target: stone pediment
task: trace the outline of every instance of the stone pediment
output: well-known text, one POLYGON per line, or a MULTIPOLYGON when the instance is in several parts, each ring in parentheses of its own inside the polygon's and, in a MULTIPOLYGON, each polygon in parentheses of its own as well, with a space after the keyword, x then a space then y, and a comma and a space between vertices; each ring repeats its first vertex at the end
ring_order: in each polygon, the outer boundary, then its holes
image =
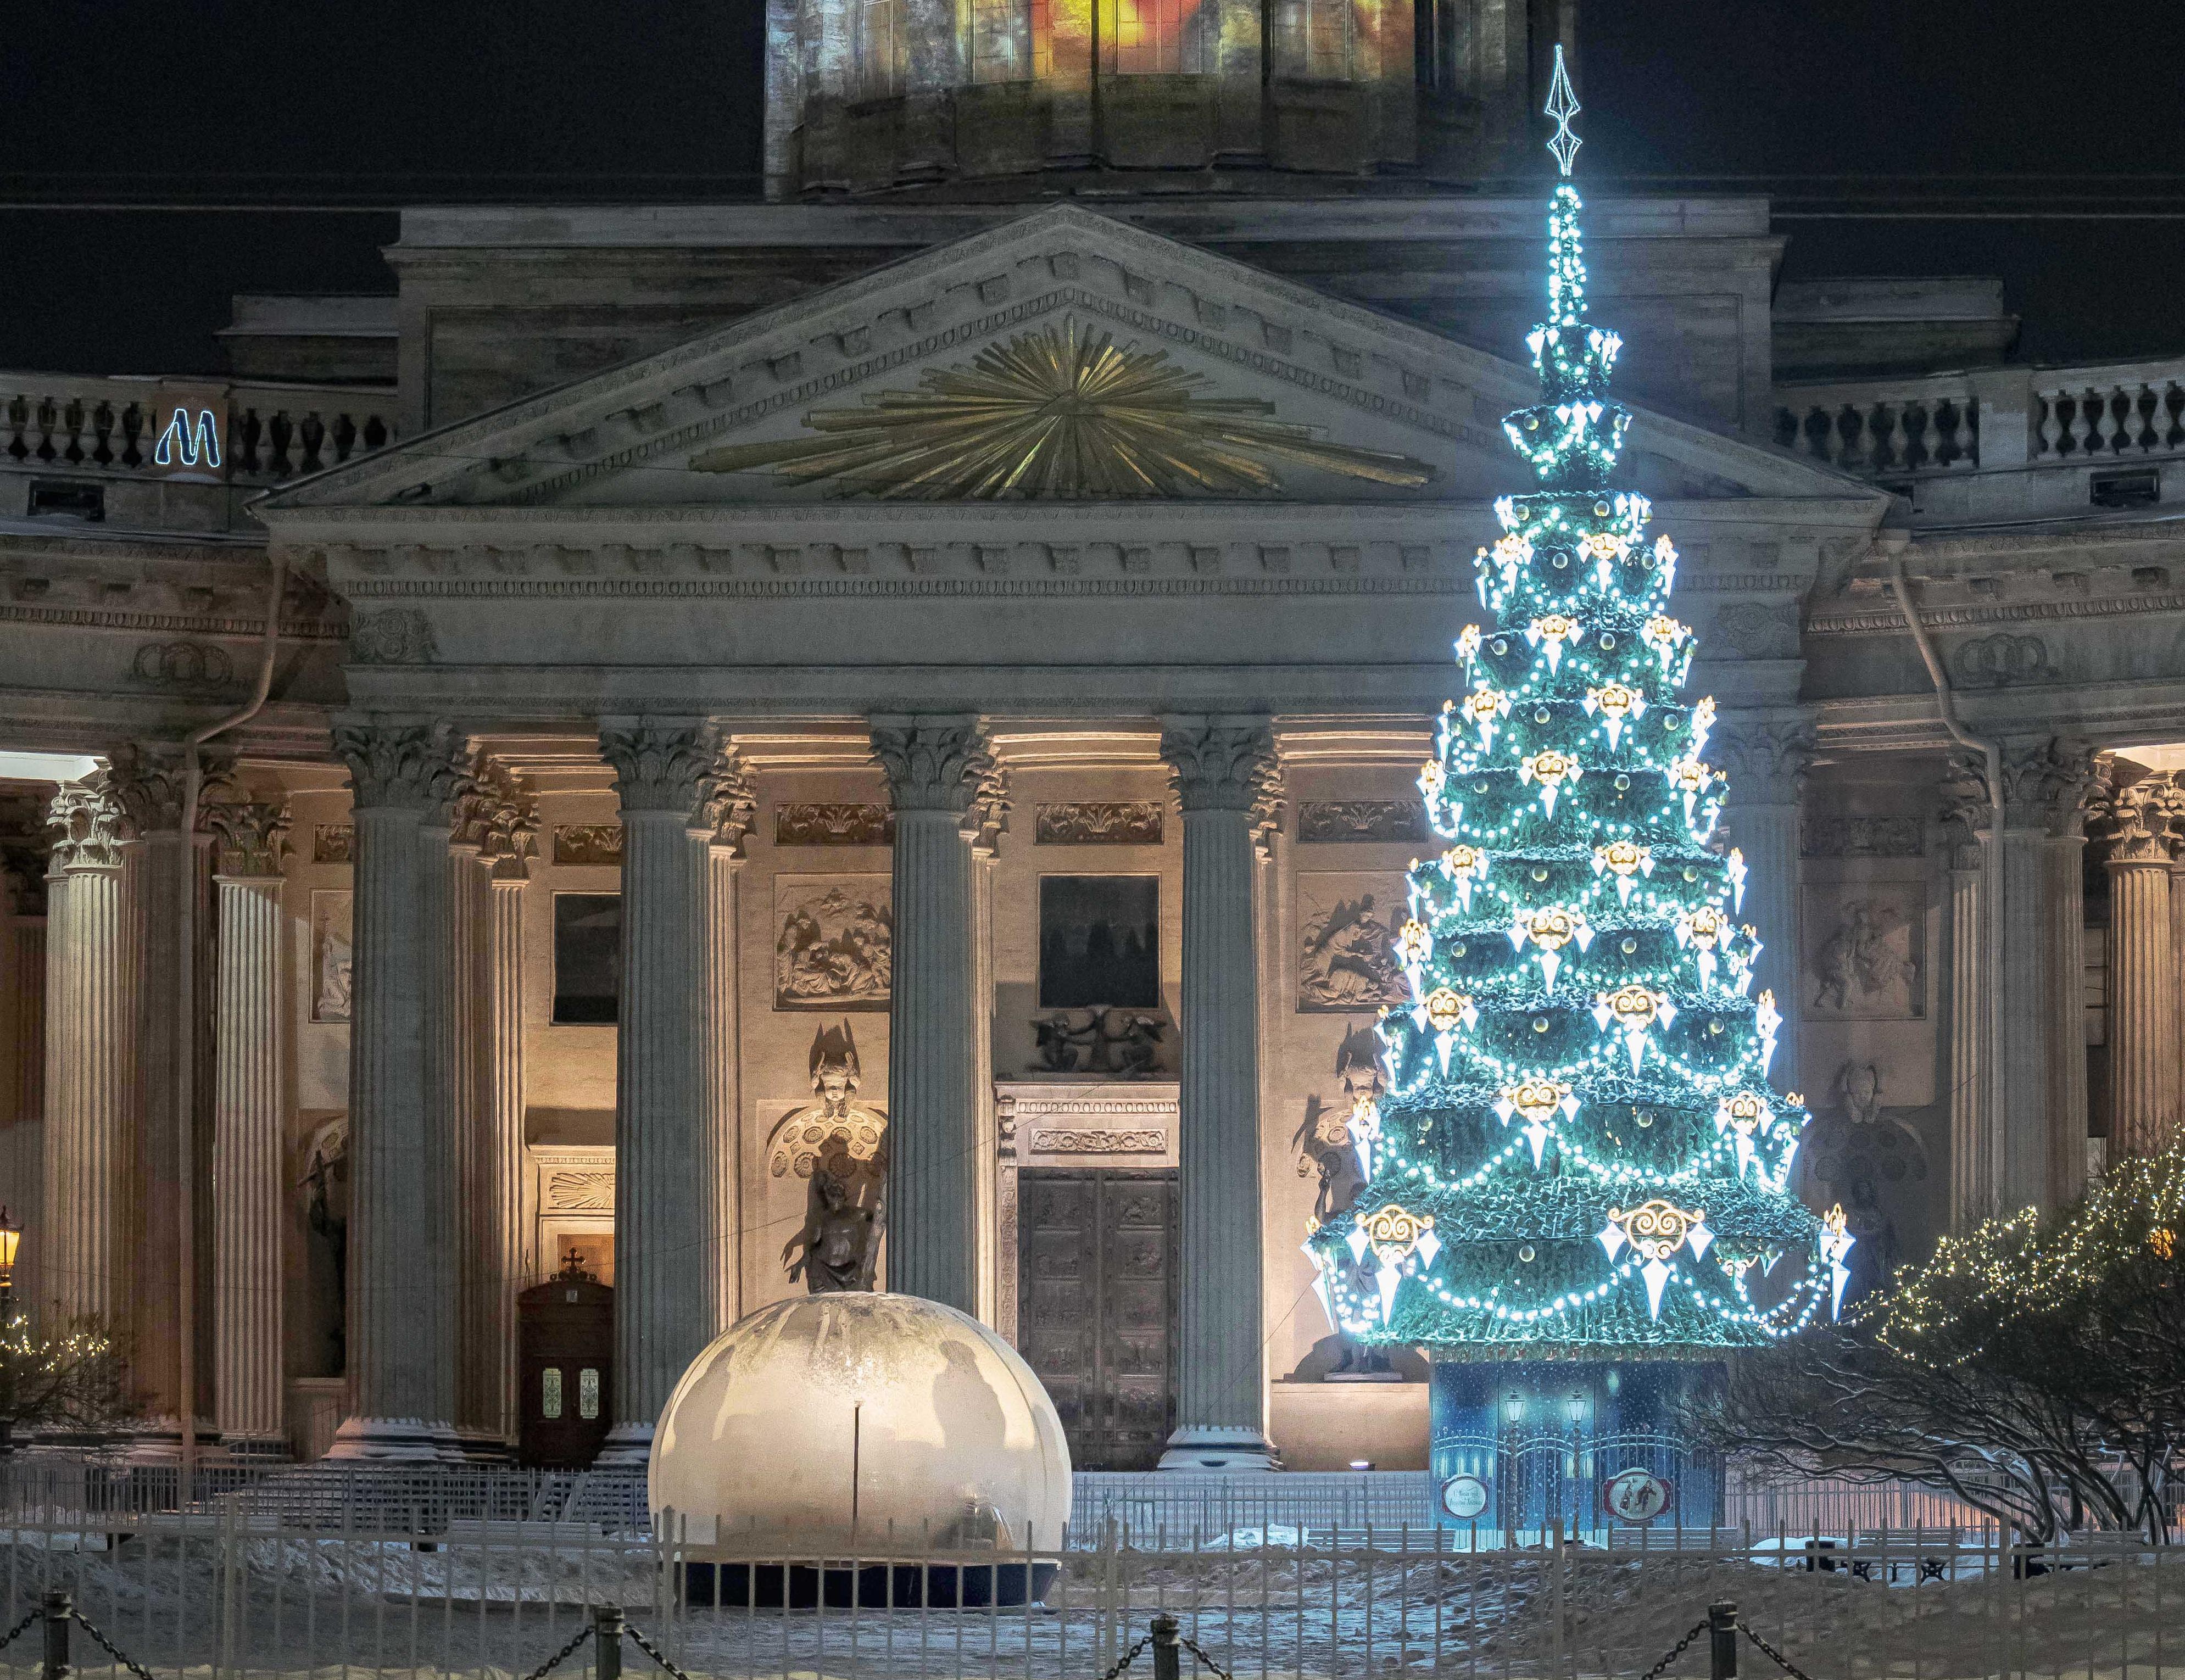
MULTIPOLYGON (((753 508, 887 500, 1042 501, 1231 498, 1309 503, 1479 501, 1518 485, 1499 417, 1538 391, 1530 369, 1165 237, 1065 204, 749 316, 673 349, 442 428, 274 494, 259 505, 271 513, 436 506, 521 509, 753 508)), ((1795 455, 1640 411, 1625 456, 1638 486, 1661 498, 1873 499, 1872 488, 1795 455)))

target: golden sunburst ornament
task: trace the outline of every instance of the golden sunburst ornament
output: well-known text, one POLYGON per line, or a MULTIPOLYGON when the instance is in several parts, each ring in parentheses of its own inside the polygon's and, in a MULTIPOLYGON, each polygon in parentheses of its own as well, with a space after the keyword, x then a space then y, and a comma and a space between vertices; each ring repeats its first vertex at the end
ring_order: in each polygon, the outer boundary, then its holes
POLYGON ((925 371, 918 390, 877 393, 858 409, 813 410, 803 423, 821 436, 718 448, 692 460, 695 470, 725 472, 770 468, 795 485, 833 480, 847 493, 901 500, 1072 499, 1272 492, 1282 487, 1269 461, 1288 462, 1392 487, 1417 488, 1433 478, 1433 468, 1409 457, 1320 441, 1310 427, 1273 420, 1273 405, 1258 399, 1203 396, 1205 377, 1168 365, 1167 352, 1123 345, 1068 320, 981 349, 970 364, 925 371))

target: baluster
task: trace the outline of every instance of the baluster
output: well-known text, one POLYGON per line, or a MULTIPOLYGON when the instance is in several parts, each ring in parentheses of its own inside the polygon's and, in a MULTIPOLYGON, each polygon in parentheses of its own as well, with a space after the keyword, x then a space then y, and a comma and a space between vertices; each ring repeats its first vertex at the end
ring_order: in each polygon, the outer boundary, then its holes
POLYGON ((2136 391, 2127 390, 2127 402, 2120 442, 2120 447, 2136 447, 2144 455, 2154 447, 2154 413, 2160 406, 2150 382, 2142 382, 2136 391))
POLYGON ((315 472, 321 466, 321 448, 324 435, 323 425, 316 411, 307 412, 295 425, 299 472, 315 472))
POLYGON ((277 479, 292 475, 293 468, 289 455, 289 447, 296 427, 283 411, 277 410, 266 419, 265 433, 270 441, 270 450, 265 460, 265 470, 277 479))
POLYGON ((2059 415, 2060 393, 2045 393, 2039 397, 2042 415, 2039 433, 2041 442, 2040 455, 2052 458, 2060 453, 2063 427, 2059 415))
POLYGON ((2067 428, 2068 449, 2073 455, 2082 456, 2087 453, 2091 426, 2088 412, 2093 393, 2088 388, 2071 397, 2072 416, 2067 428))
POLYGON ((1861 460, 1861 418, 1852 406, 1847 404, 1836 414, 1831 464, 1847 471, 1856 470, 1861 460))
POLYGON ((1797 447, 1798 432, 1795 415, 1789 408, 1779 406, 1775 414, 1775 441, 1780 447, 1789 449, 1797 447))
POLYGON ((112 406, 103 399, 89 405, 88 419, 90 437, 86 459, 88 465, 102 466, 109 464, 114 457, 109 445, 109 436, 117 423, 116 414, 112 406))
POLYGON ((151 466, 154 443, 153 410, 148 403, 138 401, 128 405, 122 413, 123 441, 118 460, 122 466, 140 469, 151 466))
POLYGON ((356 432, 355 422, 345 413, 334 415, 328 426, 328 439, 332 453, 332 459, 327 464, 332 465, 347 461, 352 453, 356 432))
POLYGON ((260 471, 260 445, 263 433, 262 422, 254 408, 238 410, 232 421, 235 440, 232 458, 237 473, 257 476, 260 471))
POLYGON ((2111 456, 2120 452, 2119 422, 2115 411, 2116 392, 2112 389, 2104 389, 2093 394, 2096 405, 2094 421, 2095 439, 2093 446, 2095 453, 2111 456))
POLYGON ((2158 396, 2157 419, 2158 446, 2165 449, 2176 449, 2185 439, 2185 424, 2181 424, 2181 411, 2185 411, 2185 387, 2174 380, 2163 382, 2158 396))
POLYGON ((1953 454, 1949 465, 1954 469, 1970 469, 1977 466, 1977 405, 1970 398, 1964 398, 1953 401, 1953 420, 1951 433, 1951 445, 1953 454))
POLYGON ((1937 399, 1923 401, 1919 406, 1920 423, 1916 443, 1919 466, 1929 471, 1938 470, 1945 465, 1943 451, 1945 442, 1942 423, 1942 401, 1937 399))
POLYGON ((24 435, 26 427, 28 410, 25 399, 17 393, 0 401, 0 455, 5 455, 10 460, 18 461, 27 456, 28 449, 24 435))
POLYGON ((1870 406, 1864 417, 1867 439, 1866 455, 1869 470, 1878 472, 1896 465, 1896 411, 1888 403, 1878 400, 1870 406))
POLYGON ((57 457, 53 436, 56 421, 53 402, 49 397, 33 397, 32 427, 36 440, 29 451, 31 458, 49 463, 57 457))

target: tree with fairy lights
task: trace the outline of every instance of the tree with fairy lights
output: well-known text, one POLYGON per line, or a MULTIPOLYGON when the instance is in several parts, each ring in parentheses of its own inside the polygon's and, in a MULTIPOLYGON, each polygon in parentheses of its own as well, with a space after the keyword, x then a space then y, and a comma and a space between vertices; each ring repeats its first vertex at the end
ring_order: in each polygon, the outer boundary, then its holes
POLYGON ((1466 1406, 1517 1423, 1520 1405, 1594 1420, 1593 1439, 1637 1426, 1636 1387, 1660 1395, 1668 1363, 1720 1362, 1728 1350, 1767 1344, 1840 1305, 1851 1241, 1839 1211, 1817 1220, 1788 1188, 1805 1109, 1766 1082, 1780 1015, 1770 994, 1751 995, 1758 936, 1739 921, 1746 866, 1716 838, 1724 778, 1705 759, 1714 704, 1680 699, 1695 639, 1669 609, 1677 557, 1668 537, 1648 541, 1646 499, 1609 484, 1631 415, 1606 394, 1620 340, 1588 319, 1570 119, 1579 109, 1559 53, 1548 109, 1561 174, 1549 210, 1548 319, 1528 338, 1542 397, 1504 421, 1540 488, 1495 503, 1503 536, 1478 556, 1478 594, 1494 626, 1466 625, 1455 645, 1464 690, 1446 706, 1420 784, 1441 851, 1410 868, 1408 917, 1396 941, 1411 997, 1379 1023, 1387 1090, 1358 1102, 1350 1126, 1366 1182, 1351 1213, 1316 1231, 1309 1245, 1332 1317, 1360 1343, 1418 1345, 1436 1360, 1436 1444, 1466 1432, 1466 1406), (1475 1367, 1461 1395, 1445 1404, 1443 1366, 1475 1367))

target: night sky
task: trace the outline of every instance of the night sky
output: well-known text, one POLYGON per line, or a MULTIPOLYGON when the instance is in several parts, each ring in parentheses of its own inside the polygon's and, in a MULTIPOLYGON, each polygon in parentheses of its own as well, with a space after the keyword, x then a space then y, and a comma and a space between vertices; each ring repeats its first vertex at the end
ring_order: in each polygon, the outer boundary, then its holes
MULTIPOLYGON (((16 0, 0 43, 0 367, 87 372, 201 371, 221 367, 212 338, 232 291, 392 291, 378 249, 397 232, 391 213, 20 208, 110 203, 321 206, 554 198, 694 200, 753 195, 758 164, 760 0, 542 0, 366 5, 16 0)), ((1768 190, 1776 196, 1788 277, 1875 273, 1998 274, 2025 323, 2018 359, 2051 362, 2185 351, 2185 8, 2177 0, 2094 5, 2000 0, 1581 0, 1582 176, 1633 178, 1612 190, 1768 190)))

